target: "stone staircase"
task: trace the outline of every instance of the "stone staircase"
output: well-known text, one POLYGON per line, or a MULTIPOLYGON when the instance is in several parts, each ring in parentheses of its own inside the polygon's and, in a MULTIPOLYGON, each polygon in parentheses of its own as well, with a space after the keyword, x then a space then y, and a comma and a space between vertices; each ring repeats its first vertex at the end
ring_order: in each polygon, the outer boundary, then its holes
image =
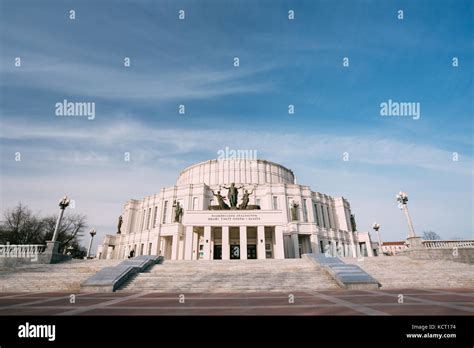
POLYGON ((79 291, 81 282, 94 274, 104 267, 113 266, 121 262, 123 260, 97 260, 72 260, 64 263, 54 264, 33 264, 20 266, 6 270, 0 271, 0 292, 51 292, 74 291, 79 291))
POLYGON ((280 291, 284 292, 293 291, 307 291, 327 289, 340 289, 334 280, 319 267, 306 259, 295 259, 273 260, 243 260, 181 261, 166 261, 162 264, 154 266, 145 272, 140 273, 126 282, 119 291, 135 292, 140 291, 149 291, 179 293, 201 292, 205 293, 234 292, 280 291))
POLYGON ((382 285, 381 289, 412 288, 474 288, 474 265, 444 260, 415 260, 405 256, 387 256, 383 257, 365 257, 362 262, 354 258, 343 258, 346 263, 356 264, 379 281, 382 285))

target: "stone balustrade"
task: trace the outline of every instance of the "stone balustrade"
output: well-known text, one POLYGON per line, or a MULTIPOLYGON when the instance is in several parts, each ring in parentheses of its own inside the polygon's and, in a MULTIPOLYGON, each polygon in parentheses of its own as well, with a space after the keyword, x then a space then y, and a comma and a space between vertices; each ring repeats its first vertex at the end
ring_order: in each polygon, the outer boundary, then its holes
POLYGON ((4 245, 0 245, 0 257, 7 258, 34 258, 45 251, 47 245, 21 245, 8 244, 4 245))
POLYGON ((465 263, 474 264, 474 240, 422 240, 421 237, 411 237, 407 240, 409 247, 405 252, 408 257, 415 259, 448 260, 465 263))
POLYGON ((71 259, 71 256, 59 253, 59 242, 46 241, 46 245, 36 245, 30 244, 20 245, 12 244, 0 245, 0 266, 3 268, 15 267, 25 263, 40 263, 44 264, 62 262, 71 259))
POLYGON ((425 248, 442 249, 447 248, 451 249, 454 248, 474 248, 474 240, 426 240, 422 242, 422 244, 425 248))

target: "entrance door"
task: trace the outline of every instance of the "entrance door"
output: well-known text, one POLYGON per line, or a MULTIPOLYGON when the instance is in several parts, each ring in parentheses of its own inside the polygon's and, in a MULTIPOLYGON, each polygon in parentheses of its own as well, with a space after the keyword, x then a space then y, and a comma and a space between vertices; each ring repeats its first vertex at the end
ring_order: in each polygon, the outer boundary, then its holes
POLYGON ((214 245, 214 251, 213 256, 214 254, 214 259, 222 259, 222 246, 220 245, 214 245))
POLYGON ((231 245, 230 248, 230 259, 240 259, 240 245, 231 245))
POLYGON ((304 254, 311 253, 312 251, 311 247, 310 236, 308 235, 300 235, 298 236, 299 244, 299 257, 300 257, 304 254))
POLYGON ((247 259, 257 259, 257 249, 256 245, 247 245, 247 259))

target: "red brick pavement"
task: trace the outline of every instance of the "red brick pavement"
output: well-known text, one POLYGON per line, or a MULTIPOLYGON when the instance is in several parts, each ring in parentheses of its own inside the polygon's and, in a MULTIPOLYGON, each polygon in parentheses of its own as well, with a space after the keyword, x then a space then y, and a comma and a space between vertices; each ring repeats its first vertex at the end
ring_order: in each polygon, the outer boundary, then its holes
POLYGON ((113 293, 76 293, 75 303, 70 303, 70 293, 0 293, 0 315, 173 315, 438 315, 474 315, 474 289, 392 289, 390 290, 364 291, 345 291, 341 290, 292 293, 295 302, 290 303, 290 293, 196 293, 184 294, 184 303, 180 303, 179 294, 155 293, 129 293, 125 292, 113 293), (399 303, 401 297, 398 295, 403 295, 403 303, 399 303))

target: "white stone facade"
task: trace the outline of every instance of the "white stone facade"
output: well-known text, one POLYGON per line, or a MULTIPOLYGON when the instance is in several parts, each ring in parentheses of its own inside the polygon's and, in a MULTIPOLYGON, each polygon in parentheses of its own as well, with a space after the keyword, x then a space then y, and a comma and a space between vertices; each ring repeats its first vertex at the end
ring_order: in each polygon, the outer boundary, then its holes
POLYGON ((377 242, 373 242, 371 238, 371 236, 369 232, 356 232, 358 243, 358 249, 357 249, 361 256, 373 257, 374 256, 380 256, 379 253, 379 245, 377 242))
POLYGON ((357 234, 352 230, 350 204, 344 197, 335 197, 312 191, 308 186, 296 184, 293 172, 278 164, 263 160, 232 159, 228 160, 212 160, 192 165, 181 172, 175 186, 164 188, 158 193, 138 200, 132 199, 125 203, 122 215, 121 234, 107 235, 100 249, 100 258, 114 258, 123 259, 128 257, 133 249, 135 255, 160 255, 173 260, 272 258, 279 259, 301 257, 303 253, 336 252, 345 256, 356 256, 357 234), (261 207, 253 210, 209 210, 218 204, 211 190, 226 196, 228 191, 220 186, 228 186, 232 183, 244 188, 239 190, 238 202, 242 200, 243 189, 253 190, 248 204, 261 207), (173 204, 176 200, 184 210, 179 222, 174 221, 175 214, 173 204), (291 218, 291 202, 298 203, 296 220, 291 218))

